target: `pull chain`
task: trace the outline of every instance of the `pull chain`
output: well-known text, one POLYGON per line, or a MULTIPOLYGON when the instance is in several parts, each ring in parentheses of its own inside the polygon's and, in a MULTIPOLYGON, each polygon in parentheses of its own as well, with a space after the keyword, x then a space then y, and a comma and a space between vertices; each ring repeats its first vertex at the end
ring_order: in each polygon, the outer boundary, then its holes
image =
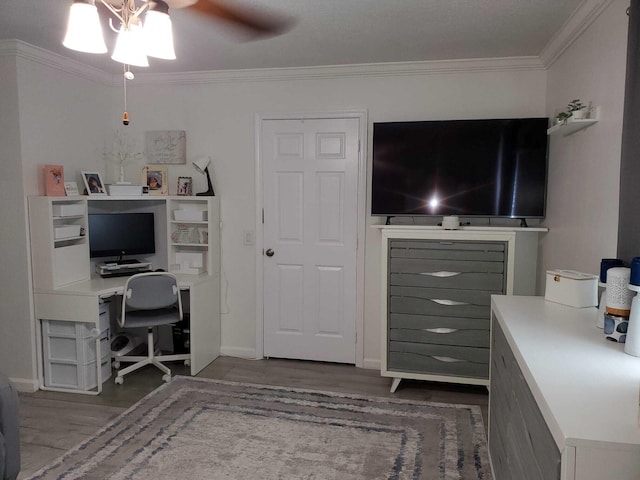
POLYGON ((126 65, 122 68, 124 68, 123 80, 124 100, 124 110, 122 118, 123 125, 127 126, 130 122, 129 119, 129 115, 127 109, 127 80, 130 80, 134 78, 133 73, 128 70, 128 65, 126 65))

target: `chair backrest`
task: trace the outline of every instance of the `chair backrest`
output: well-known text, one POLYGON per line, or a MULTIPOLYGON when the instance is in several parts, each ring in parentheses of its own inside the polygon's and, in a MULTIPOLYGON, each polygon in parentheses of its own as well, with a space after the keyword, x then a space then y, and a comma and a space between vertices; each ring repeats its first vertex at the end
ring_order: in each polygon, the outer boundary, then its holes
POLYGON ((182 319, 182 306, 181 299, 176 277, 172 273, 164 272, 147 272, 133 275, 127 279, 124 289, 122 305, 122 314, 119 320, 122 326, 124 326, 126 314, 131 310, 156 310, 165 309, 169 307, 176 306, 179 313, 179 319, 182 319))

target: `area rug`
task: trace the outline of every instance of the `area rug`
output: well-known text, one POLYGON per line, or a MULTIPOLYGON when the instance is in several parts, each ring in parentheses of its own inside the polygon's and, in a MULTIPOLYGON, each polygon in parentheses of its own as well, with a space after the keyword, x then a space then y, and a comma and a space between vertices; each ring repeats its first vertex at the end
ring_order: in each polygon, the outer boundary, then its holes
POLYGON ((172 381, 151 393, 93 436, 29 478, 34 479, 186 480, 205 479, 315 480, 424 479, 488 480, 492 478, 488 461, 485 436, 480 407, 339 394, 175 376, 172 381))

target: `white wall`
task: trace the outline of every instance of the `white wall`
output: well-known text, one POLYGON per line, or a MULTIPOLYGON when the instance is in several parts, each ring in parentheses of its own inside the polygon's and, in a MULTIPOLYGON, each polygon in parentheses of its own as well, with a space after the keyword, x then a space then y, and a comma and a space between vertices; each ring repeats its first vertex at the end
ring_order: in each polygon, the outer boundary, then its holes
POLYGON ((544 272, 548 269, 563 268, 598 274, 601 258, 616 257, 618 222, 619 181, 626 56, 626 42, 628 18, 625 12, 628 5, 627 0, 614 0, 596 20, 548 69, 547 84, 547 114, 552 117, 571 100, 577 98, 601 107, 602 119, 594 126, 570 136, 551 136, 547 214, 544 224, 551 230, 541 239, 538 281, 538 294, 544 292, 544 272))
MULTIPOLYGON (((256 114, 291 112, 304 113, 367 109, 371 133, 371 122, 425 119, 545 116, 545 72, 541 69, 485 69, 475 73, 465 73, 465 64, 454 72, 440 73, 425 66, 424 73, 364 75, 351 73, 327 78, 308 77, 303 71, 297 78, 294 71, 257 80, 248 73, 229 82, 214 76, 198 85, 133 85, 129 86, 132 134, 141 135, 145 130, 178 129, 187 131, 187 154, 189 161, 199 155, 210 155, 213 160, 216 192, 221 196, 223 229, 222 233, 223 269, 229 292, 224 297, 222 330, 223 352, 254 356, 256 346, 256 305, 255 301, 256 271, 255 247, 242 245, 243 231, 255 229, 255 164, 254 123, 256 114)), ((364 350, 365 365, 376 368, 380 357, 380 231, 366 228, 366 274, 364 350)), ((171 187, 179 175, 193 175, 197 191, 204 189, 204 180, 189 165, 170 169, 171 187)), ((369 218, 367 224, 377 223, 379 218, 369 218)), ((114 110, 113 118, 117 120, 122 113, 114 110)))
POLYGON ((29 285, 28 245, 27 232, 25 224, 26 210, 22 180, 20 133, 20 115, 18 97, 18 71, 17 60, 14 55, 0 55, 0 128, 0 163, 3 173, 0 177, 0 221, 0 263, 1 267, 0 272, 0 336, 0 371, 8 375, 24 388, 33 387, 34 370, 35 366, 31 358, 33 338, 31 325, 29 285))
POLYGON ((65 71, 40 52, 23 44, 12 44, 8 49, 5 42, 0 53, 0 106, 0 139, 3 174, 0 178, 2 248, 0 252, 0 280, 2 285, 0 296, 0 370, 12 378, 19 388, 27 390, 36 386, 35 342, 32 297, 26 196, 43 194, 44 186, 41 166, 48 163, 64 165, 66 180, 81 180, 75 175, 83 169, 95 169, 101 160, 108 98, 106 94, 111 90, 110 83, 106 86, 65 71))

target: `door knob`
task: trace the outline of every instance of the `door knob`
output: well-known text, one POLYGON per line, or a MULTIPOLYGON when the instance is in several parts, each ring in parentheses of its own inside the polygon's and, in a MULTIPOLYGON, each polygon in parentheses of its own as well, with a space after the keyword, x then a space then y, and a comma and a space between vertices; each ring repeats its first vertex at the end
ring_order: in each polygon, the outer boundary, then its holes
POLYGON ((267 249, 265 253, 268 257, 272 257, 274 254, 275 253, 274 250, 269 248, 270 249, 267 249))

